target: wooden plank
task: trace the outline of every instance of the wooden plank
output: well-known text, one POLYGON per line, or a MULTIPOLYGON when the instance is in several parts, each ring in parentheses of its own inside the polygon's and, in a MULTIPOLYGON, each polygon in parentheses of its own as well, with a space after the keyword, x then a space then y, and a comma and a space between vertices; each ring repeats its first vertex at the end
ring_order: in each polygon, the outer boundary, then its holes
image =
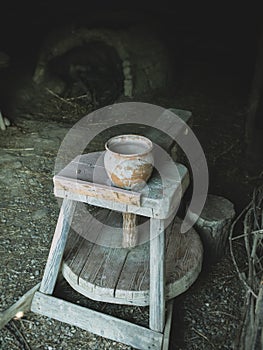
POLYGON ((55 188, 54 191, 56 195, 56 190, 62 190, 76 194, 86 196, 93 197, 107 201, 114 201, 122 203, 140 206, 140 200, 141 194, 138 192, 134 192, 122 189, 115 187, 111 187, 106 185, 91 183, 93 182, 84 181, 76 179, 70 179, 59 175, 55 175, 53 179, 55 188))
POLYGON ((105 221, 108 216, 110 212, 108 209, 100 208, 96 208, 98 212, 89 212, 85 205, 81 204, 80 206, 78 205, 75 211, 74 217, 72 223, 72 227, 78 234, 91 242, 95 243, 100 232, 104 226, 105 221))
POLYGON ((122 298, 118 298, 115 296, 108 295, 107 292, 102 291, 101 293, 94 293, 94 291, 97 292, 97 288, 93 289, 84 285, 84 286, 77 284, 74 282, 74 278, 71 277, 72 272, 64 262, 62 268, 62 269, 64 277, 65 277, 68 282, 71 286, 73 288, 78 292, 86 297, 97 301, 101 301, 107 303, 111 303, 124 305, 128 305, 145 306, 149 305, 149 298, 148 291, 146 297, 140 293, 137 298, 137 294, 132 296, 131 299, 126 298, 125 300, 123 296, 122 298))
POLYGON ((64 199, 61 207, 59 216, 55 232, 53 238, 50 250, 43 277, 40 288, 40 291, 47 294, 52 294, 54 289, 59 270, 63 255, 66 243, 68 234, 73 216, 76 203, 68 199, 64 199))
POLYGON ((79 277, 79 285, 87 290, 92 291, 97 295, 109 295, 113 297, 116 285, 119 279, 119 276, 128 253, 128 249, 122 249, 122 227, 121 216, 117 213, 111 211, 107 218, 103 227, 99 234, 90 254, 87 259, 79 277))
POLYGON ((83 269, 79 278, 79 285, 87 290, 91 291, 97 296, 95 297, 105 295, 114 297, 115 288, 117 283, 119 279, 120 271, 121 271, 127 255, 127 250, 119 248, 109 248, 97 245, 94 245, 93 249, 83 269))
POLYGON ((15 303, 9 308, 2 312, 0 312, 0 329, 1 329, 12 319, 20 312, 24 313, 31 310, 30 309, 33 297, 35 293, 39 288, 40 287, 40 283, 39 283, 27 292, 15 303))
POLYGON ((150 225, 150 318, 149 323, 150 329, 159 332, 163 332, 164 327, 165 323, 165 264, 164 260, 165 256, 165 237, 164 220, 155 219, 151 218, 150 225))
MULTIPOLYGON (((101 210, 97 216, 93 217, 89 214, 89 219, 87 223, 84 228, 84 230, 88 231, 87 233, 83 232, 82 233, 84 237, 79 241, 81 242, 76 242, 75 247, 67 257, 65 260, 66 264, 71 271, 70 280, 71 278, 71 284, 79 284, 79 277, 92 250, 97 237, 104 226, 103 222, 109 214, 109 210, 101 210)), ((67 279, 67 277, 64 273, 64 269, 61 270, 65 278, 67 279)))
MULTIPOLYGON (((112 187, 93 183, 75 179, 69 179, 62 176, 62 183, 58 182, 58 186, 55 185, 54 192, 56 196, 64 198, 66 197, 76 201, 84 202, 93 205, 123 212, 128 212, 140 215, 162 219, 167 218, 179 203, 182 196, 189 184, 189 175, 186 167, 180 164, 176 164, 176 169, 172 159, 166 159, 158 160, 162 169, 163 177, 158 176, 157 172, 154 172, 146 187, 139 192, 133 192, 112 187), (110 195, 106 194, 105 189, 112 191, 110 195), (96 187, 101 188, 96 195, 96 187), (88 190, 84 188, 87 184, 88 190)), ((59 178, 59 174, 54 177, 55 183, 59 178)))
POLYGON ((123 237, 122 230, 123 232, 122 225, 122 214, 118 212, 110 210, 109 209, 109 214, 106 219, 104 223, 104 225, 96 239, 96 244, 102 246, 107 247, 118 248, 122 248, 122 235, 123 237))
POLYGON ((71 229, 69 233, 64 252, 63 260, 71 260, 72 258, 76 253, 79 247, 82 245, 84 238, 77 233, 73 230, 71 229))
POLYGON ((145 350, 146 349, 160 350, 162 343, 162 334, 120 319, 95 311, 86 308, 60 299, 37 292, 33 299, 31 310, 42 315, 79 327, 85 330, 112 340, 124 343, 137 349, 145 350))
POLYGON ((166 323, 165 326, 163 339, 162 350, 169 350, 170 335, 172 320, 173 309, 174 301, 172 298, 172 300, 168 302, 167 309, 166 323))
POLYGON ((149 283, 149 244, 148 242, 144 244, 130 250, 122 270, 120 276, 115 292, 115 296, 119 298, 121 297, 129 300, 136 299, 136 294, 140 299, 145 295, 148 299, 149 283))
POLYGON ((166 258, 166 299, 170 299, 173 298, 187 290, 197 278, 201 270, 202 264, 203 250, 201 241, 199 236, 193 228, 183 234, 180 231, 182 221, 176 217, 166 232, 167 237, 166 258))

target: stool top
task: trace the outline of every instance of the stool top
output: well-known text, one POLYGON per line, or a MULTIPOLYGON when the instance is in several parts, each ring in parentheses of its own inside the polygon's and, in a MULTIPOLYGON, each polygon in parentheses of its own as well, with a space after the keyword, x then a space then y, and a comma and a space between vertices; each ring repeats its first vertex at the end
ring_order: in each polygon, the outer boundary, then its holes
POLYGON ((184 165, 178 163, 174 163, 169 156, 157 160, 158 165, 144 188, 136 192, 115 187, 111 183, 106 173, 104 166, 104 152, 95 152, 81 155, 79 155, 73 160, 53 178, 54 184, 54 194, 58 197, 67 198, 97 206, 123 212, 129 212, 144 216, 162 219, 169 217, 178 205, 184 192, 189 184, 189 177, 187 169, 184 165), (161 170, 161 176, 157 169, 161 170))

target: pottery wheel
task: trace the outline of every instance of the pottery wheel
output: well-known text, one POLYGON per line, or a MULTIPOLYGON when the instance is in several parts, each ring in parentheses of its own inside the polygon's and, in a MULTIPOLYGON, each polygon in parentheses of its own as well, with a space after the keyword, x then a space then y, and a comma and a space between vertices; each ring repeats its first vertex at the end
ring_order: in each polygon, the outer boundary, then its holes
MULTIPOLYGON (((149 286, 150 282, 149 269, 149 241, 144 237, 144 242, 131 249, 121 248, 122 236, 121 230, 122 224, 122 217, 120 213, 104 209, 100 209, 96 214, 90 215, 87 219, 86 225, 81 224, 79 229, 74 228, 78 233, 72 230, 70 233, 65 252, 62 267, 62 272, 65 278, 74 289, 84 295, 94 300, 122 304, 143 305, 149 305, 149 286), (93 220, 98 220, 102 222, 102 229, 97 236, 92 228, 93 220)), ((171 299, 184 292, 190 287, 197 278, 201 269, 203 250, 199 236, 193 228, 186 233, 180 234, 181 219, 176 218, 166 229, 166 300, 171 299)), ((149 220, 144 220, 146 225, 149 224, 149 220)))

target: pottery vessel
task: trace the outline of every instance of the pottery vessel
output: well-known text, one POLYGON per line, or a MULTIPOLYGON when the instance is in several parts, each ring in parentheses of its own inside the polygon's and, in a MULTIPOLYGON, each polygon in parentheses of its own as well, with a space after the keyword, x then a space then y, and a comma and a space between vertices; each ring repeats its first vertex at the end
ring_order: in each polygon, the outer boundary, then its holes
POLYGON ((138 135, 119 135, 108 140, 105 145, 106 150, 104 160, 105 169, 111 181, 115 186, 127 189, 138 189, 142 188, 150 177, 152 173, 154 161, 152 152, 153 146, 152 142, 148 138, 138 135))

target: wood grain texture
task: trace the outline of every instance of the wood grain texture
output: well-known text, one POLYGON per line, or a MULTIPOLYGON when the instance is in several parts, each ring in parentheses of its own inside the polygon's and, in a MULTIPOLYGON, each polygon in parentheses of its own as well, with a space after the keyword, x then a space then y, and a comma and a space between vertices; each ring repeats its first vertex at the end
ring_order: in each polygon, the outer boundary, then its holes
POLYGON ((22 312, 24 313, 30 311, 32 300, 35 293, 39 288, 40 287, 40 283, 39 283, 27 292, 15 303, 9 308, 2 312, 0 312, 0 329, 1 329, 11 320, 15 317, 18 312, 22 312))
POLYGON ((103 200, 108 201, 114 201, 122 203, 129 204, 137 206, 140 206, 140 193, 133 192, 117 188, 99 184, 95 184, 91 182, 74 179, 70 179, 57 175, 53 179, 56 191, 61 190, 68 191, 75 194, 80 195, 92 197, 103 200))
POLYGON ((167 304, 166 321, 164 331, 163 341, 162 346, 162 350, 169 350, 170 335, 172 320, 173 309, 174 301, 172 300, 170 300, 167 304))
POLYGON ((164 327, 165 323, 165 280, 165 225, 164 220, 151 219, 150 224, 150 316, 149 325, 152 330, 159 332, 163 332, 164 327))
POLYGON ((53 238, 48 258, 45 269, 40 288, 40 291, 47 294, 52 294, 56 281, 60 267, 70 227, 73 216, 76 203, 68 199, 64 199, 61 207, 59 216, 55 232, 53 238))
POLYGON ((138 243, 138 234, 137 219, 137 215, 132 213, 123 213, 123 242, 122 244, 123 248, 130 248, 135 247, 138 243))
POLYGON ((230 230, 230 226, 233 219, 235 215, 234 205, 230 201, 223 197, 209 194, 202 212, 198 218, 194 213, 190 213, 190 218, 198 219, 195 224, 195 228, 200 235, 204 246, 205 258, 209 262, 216 262, 220 260, 226 251, 226 247, 230 230))
MULTIPOLYGON (((71 231, 69 237, 62 266, 62 272, 67 281, 78 291, 91 299, 120 304, 147 306, 149 302, 150 278, 150 247, 149 240, 131 249, 127 249, 121 248, 121 234, 116 232, 120 248, 98 245, 84 240, 79 243, 79 239, 76 233, 71 231), (95 265, 96 274, 92 271, 95 265), (113 263, 114 268, 110 268, 113 263)), ((193 228, 184 234, 180 234, 181 219, 175 218, 173 222, 166 228, 166 241, 165 245, 166 255, 165 261, 166 271, 166 291, 165 296, 167 300, 171 299, 187 290, 197 278, 201 270, 203 249, 199 236, 193 228)), ((121 215, 114 216, 114 213, 105 220, 113 221, 119 219, 119 225, 121 225, 121 215)), ((98 242, 102 242, 103 232, 102 229, 98 237, 98 242)), ((114 234, 114 227, 109 229, 108 234, 114 234)), ((118 222, 114 224, 118 227, 118 222)))
POLYGON ((144 349, 160 350, 162 343, 162 334, 120 319, 95 311, 86 308, 60 299, 37 292, 34 296, 31 309, 34 312, 76 326, 93 333, 115 341, 121 342, 131 346, 137 349, 146 350, 144 349))
POLYGON ((145 188, 137 192, 128 191, 111 186, 108 179, 102 162, 94 165, 94 159, 103 157, 104 152, 95 152, 89 154, 78 156, 58 174, 54 176, 54 192, 57 197, 66 198, 87 203, 101 207, 107 208, 123 212, 128 212, 140 215, 162 219, 168 217, 179 204, 182 196, 189 184, 189 176, 187 168, 181 164, 175 164, 169 156, 165 157, 156 157, 157 164, 162 170, 162 178, 155 169, 145 188))

